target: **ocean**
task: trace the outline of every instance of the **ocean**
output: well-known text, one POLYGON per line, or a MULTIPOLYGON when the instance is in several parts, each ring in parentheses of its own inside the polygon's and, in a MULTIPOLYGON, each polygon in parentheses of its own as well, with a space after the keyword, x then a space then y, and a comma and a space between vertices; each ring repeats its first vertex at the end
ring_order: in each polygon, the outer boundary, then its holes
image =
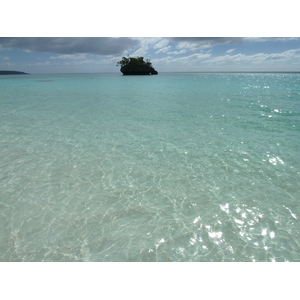
POLYGON ((123 76, 117 73, 105 74, 13 75, 0 77, 0 262, 82 261, 93 262, 244 262, 300 261, 300 73, 160 73, 156 76, 123 76))

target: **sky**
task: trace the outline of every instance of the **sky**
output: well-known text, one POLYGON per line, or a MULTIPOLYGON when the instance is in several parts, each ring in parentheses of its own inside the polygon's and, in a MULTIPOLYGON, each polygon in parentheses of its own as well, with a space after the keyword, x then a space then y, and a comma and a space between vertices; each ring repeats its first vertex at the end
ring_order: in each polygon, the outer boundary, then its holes
POLYGON ((142 3, 137 0, 112 0, 99 3, 89 0, 75 2, 56 0, 41 2, 37 0, 16 1, 4 1, 1 7, 0 28, 0 70, 16 70, 34 74, 47 73, 94 73, 111 72, 120 73, 120 68, 115 65, 124 56, 142 56, 151 61, 157 72, 188 72, 273 71, 300 71, 300 45, 298 8, 294 0, 286 0, 281 2, 254 0, 250 2, 237 0, 220 0, 200 1, 197 5, 194 0, 177 1, 157 0, 142 3))
POLYGON ((120 73, 120 68, 115 65, 124 56, 141 56, 151 61, 155 69, 159 72, 203 72, 276 71, 300 71, 300 38, 294 37, 198 37, 178 37, 171 37, 0 37, 0 70, 11 70, 27 72, 32 74, 47 73, 94 73, 111 72, 120 73))

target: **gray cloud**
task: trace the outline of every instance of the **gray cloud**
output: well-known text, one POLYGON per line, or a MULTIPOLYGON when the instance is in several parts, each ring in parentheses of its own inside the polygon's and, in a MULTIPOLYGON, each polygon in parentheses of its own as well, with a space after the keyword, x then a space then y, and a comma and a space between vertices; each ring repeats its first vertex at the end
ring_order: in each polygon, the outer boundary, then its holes
POLYGON ((247 37, 170 37, 169 40, 176 43, 185 45, 188 44, 201 48, 211 47, 215 45, 222 44, 237 44, 245 42, 250 42, 248 43, 255 42, 276 41, 283 41, 292 39, 296 39, 294 38, 270 37, 261 37, 257 38, 247 37))
POLYGON ((0 38, 0 48, 8 48, 15 47, 21 50, 33 51, 34 52, 44 52, 60 54, 82 54, 80 53, 98 55, 121 55, 125 51, 129 49, 138 47, 141 43, 139 41, 131 38, 123 37, 119 38, 101 37, 57 37, 59 38, 51 37, 11 37, 6 37, 4 38, 0 38))
POLYGON ((237 43, 241 42, 245 40, 245 38, 233 37, 172 37, 170 38, 172 41, 181 42, 202 43, 220 44, 221 43, 237 43))
MULTIPOLYGON (((114 56, 121 55, 126 51, 147 50, 153 39, 149 38, 136 38, 122 37, 118 38, 106 37, 18 37, 5 37, 0 39, 0 49, 10 48, 15 47, 21 50, 24 50, 36 52, 44 52, 64 55, 81 54, 106 55, 110 55, 114 56)), ((168 47, 168 41, 177 44, 177 49, 183 49, 187 48, 191 49, 208 48, 220 44, 238 44, 244 42, 255 42, 274 41, 278 40, 282 41, 292 38, 261 38, 227 37, 172 37, 168 38, 158 38, 159 42, 154 47, 155 49, 161 47, 168 47)), ((163 50, 159 50, 158 51, 163 52, 163 50)))
POLYGON ((196 45, 200 47, 210 47, 214 45, 221 44, 229 43, 232 44, 240 43, 245 41, 245 38, 233 37, 173 37, 168 39, 173 42, 189 44, 196 45))

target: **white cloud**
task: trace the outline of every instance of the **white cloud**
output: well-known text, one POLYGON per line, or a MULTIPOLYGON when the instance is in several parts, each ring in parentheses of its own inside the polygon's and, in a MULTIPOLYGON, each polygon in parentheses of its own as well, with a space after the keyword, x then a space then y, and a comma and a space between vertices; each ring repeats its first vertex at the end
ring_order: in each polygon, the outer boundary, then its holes
POLYGON ((300 38, 298 37, 246 37, 244 38, 243 38, 245 42, 249 42, 253 43, 258 42, 274 42, 278 41, 283 42, 287 41, 296 40, 300 38))
POLYGON ((156 54, 161 53, 165 53, 172 47, 170 46, 166 46, 168 47, 164 47, 155 52, 156 54))
POLYGON ((117 61, 121 60, 121 56, 119 59, 117 59, 114 57, 110 58, 107 58, 99 60, 95 63, 100 64, 105 64, 112 65, 116 65, 117 61))
POLYGON ((63 63, 64 66, 70 66, 68 65, 75 66, 84 65, 89 66, 93 65, 94 66, 100 64, 101 60, 99 61, 100 60, 88 59, 85 59, 81 60, 65 60, 63 63))
POLYGON ((49 66, 52 64, 48 61, 46 61, 44 62, 31 63, 33 64, 30 63, 26 65, 28 66, 49 66))
POLYGON ((236 49, 237 48, 233 48, 228 50, 225 52, 229 54, 235 51, 236 49))
POLYGON ((200 60, 202 61, 212 56, 211 55, 210 53, 196 53, 191 55, 178 58, 175 58, 174 60, 175 62, 188 63, 195 63, 195 61, 199 61, 200 60))
POLYGON ((232 55, 225 55, 221 56, 211 57, 211 59, 207 60, 206 63, 216 64, 220 64, 237 63, 249 61, 250 58, 251 57, 243 54, 238 53, 240 54, 232 55))
POLYGON ((125 53, 128 54, 131 56, 144 56, 148 54, 150 48, 155 48, 155 49, 166 46, 165 45, 165 43, 162 38, 154 38, 149 37, 145 38, 134 38, 139 44, 139 46, 135 51, 130 53, 131 52, 125 53))
POLYGON ((244 41, 245 39, 246 38, 232 37, 175 37, 170 39, 177 44, 176 48, 181 49, 190 49, 188 50, 204 49, 213 47, 214 45, 223 44, 238 44, 244 41))
POLYGON ((168 46, 169 42, 169 40, 164 38, 156 38, 154 41, 153 48, 155 49, 162 48, 168 46))
POLYGON ((7 62, 3 63, 1 63, 0 66, 3 67, 10 67, 15 66, 15 63, 7 62))
POLYGON ((252 55, 241 54, 241 53, 233 55, 227 55, 212 57, 204 62, 207 64, 216 65, 216 64, 221 65, 230 65, 228 64, 239 66, 259 66, 263 68, 281 63, 290 63, 294 61, 299 65, 300 57, 300 49, 294 49, 278 53, 269 54, 263 53, 259 53, 252 55))
POLYGON ((179 51, 171 51, 167 52, 167 54, 171 54, 176 55, 183 54, 187 52, 185 49, 183 49, 179 51))
POLYGON ((177 57, 169 56, 163 58, 157 59, 153 59, 153 64, 158 64, 156 65, 163 64, 172 64, 177 66, 180 65, 184 66, 194 64, 198 62, 202 61, 210 57, 212 55, 208 53, 196 53, 191 55, 181 57, 177 57))
POLYGON ((253 71, 278 71, 299 70, 300 66, 300 48, 271 54, 265 53, 259 53, 248 55, 240 53, 234 54, 226 53, 228 54, 217 56, 213 56, 212 53, 204 52, 195 53, 190 55, 182 56, 178 57, 170 54, 172 52, 167 52, 168 56, 157 59, 153 59, 153 64, 157 69, 175 71, 185 71, 189 70, 194 71, 253 71))
POLYGON ((152 60, 153 65, 156 66, 167 64, 169 64, 173 62, 173 56, 165 56, 167 57, 160 58, 156 58, 152 60))
POLYGON ((186 42, 182 41, 177 44, 176 48, 182 50, 182 49, 191 51, 195 51, 201 49, 203 49, 211 47, 212 46, 208 44, 204 44, 200 45, 195 43, 186 42))
POLYGON ((66 54, 62 55, 52 56, 49 58, 55 60, 55 59, 72 60, 70 59, 75 60, 79 60, 86 59, 86 55, 84 54, 66 54))

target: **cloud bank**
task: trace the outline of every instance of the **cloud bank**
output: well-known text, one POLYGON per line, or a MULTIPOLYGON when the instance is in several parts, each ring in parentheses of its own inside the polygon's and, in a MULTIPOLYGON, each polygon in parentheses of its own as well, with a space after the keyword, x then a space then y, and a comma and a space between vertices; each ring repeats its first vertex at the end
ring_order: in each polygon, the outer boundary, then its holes
POLYGON ((137 54, 145 52, 150 48, 157 49, 155 53, 162 53, 167 52, 170 48, 170 43, 176 44, 176 48, 180 50, 187 49, 191 50, 208 48, 222 44, 234 44, 270 41, 274 41, 278 40, 283 41, 290 38, 254 38, 232 37, 181 37, 159 38, 136 38, 122 37, 118 38, 106 37, 18 37, 5 37, 0 39, 0 49, 17 48, 20 50, 35 52, 44 52, 56 54, 64 54, 68 55, 79 54, 106 55, 110 55, 114 56, 121 55, 127 51, 135 51, 137 54))
POLYGON ((123 56, 128 54, 132 56, 142 56, 150 59, 155 66, 159 66, 159 71, 269 71, 282 71, 287 70, 300 71, 300 41, 296 38, 278 38, 274 37, 268 38, 261 37, 257 38, 245 37, 124 37, 117 38, 113 37, 69 37, 65 38, 45 37, 12 37, 0 38, 0 68, 4 69, 13 66, 21 70, 30 72, 116 72, 116 62, 123 56))
POLYGON ((24 51, 41 52, 45 52, 59 54, 82 54, 105 55, 121 55, 125 51, 139 46, 139 41, 131 38, 123 37, 118 38, 102 37, 61 37, 57 38, 53 37, 11 37, 13 38, 6 37, 4 38, 0 38, 0 46, 2 49, 13 48, 17 48, 24 51))

